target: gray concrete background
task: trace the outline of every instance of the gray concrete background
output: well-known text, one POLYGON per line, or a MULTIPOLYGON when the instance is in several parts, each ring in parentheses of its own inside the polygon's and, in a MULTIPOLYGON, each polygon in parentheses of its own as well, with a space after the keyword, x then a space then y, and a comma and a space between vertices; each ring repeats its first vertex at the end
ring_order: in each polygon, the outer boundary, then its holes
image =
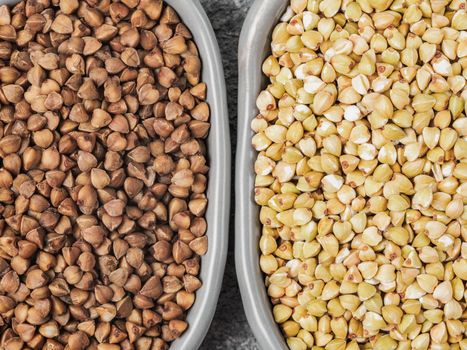
MULTIPOLYGON (((209 331, 200 350, 260 350, 252 334, 244 313, 236 277, 234 262, 234 211, 231 210, 229 250, 223 285, 216 313, 209 331)), ((220 48, 224 66, 229 109, 230 132, 232 143, 232 160, 234 166, 236 144, 237 110, 237 55, 238 39, 242 25, 248 10, 254 0, 201 0, 214 28, 220 48)), ((235 203, 234 192, 232 188, 232 209, 235 203)), ((232 185, 234 182, 234 175, 232 171, 232 185)))

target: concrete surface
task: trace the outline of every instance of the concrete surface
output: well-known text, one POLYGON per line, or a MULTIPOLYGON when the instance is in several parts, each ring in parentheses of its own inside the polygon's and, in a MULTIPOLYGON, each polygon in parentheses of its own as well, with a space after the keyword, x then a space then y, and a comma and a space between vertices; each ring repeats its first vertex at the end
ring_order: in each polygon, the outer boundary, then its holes
MULTIPOLYGON (((216 313, 209 331, 200 350, 260 350, 252 334, 244 313, 235 273, 234 258, 234 213, 232 209, 230 221, 230 237, 228 258, 220 297, 216 313)), ((232 145, 232 160, 234 165, 236 142, 237 110, 237 53, 238 39, 242 25, 248 10, 254 0, 201 0, 214 28, 220 48, 224 66, 228 97, 230 126, 232 145)), ((232 208, 235 202, 234 193, 232 188, 232 208)), ((235 179, 232 172, 232 185, 235 179)))

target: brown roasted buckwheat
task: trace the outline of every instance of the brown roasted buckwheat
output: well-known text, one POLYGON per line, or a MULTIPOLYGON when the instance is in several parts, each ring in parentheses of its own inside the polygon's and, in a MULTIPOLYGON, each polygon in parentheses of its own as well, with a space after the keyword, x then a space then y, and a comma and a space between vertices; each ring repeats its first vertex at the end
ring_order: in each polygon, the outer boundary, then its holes
POLYGON ((187 329, 186 314, 195 301, 195 292, 201 285, 199 278, 200 258, 207 250, 205 210, 207 205, 206 190, 208 169, 205 142, 210 126, 205 84, 200 81, 201 62, 192 36, 175 11, 160 0, 26 0, 12 7, 0 6, 0 350, 38 349, 63 350, 164 350, 187 329))
POLYGON ((270 83, 257 98, 259 114, 252 122, 253 146, 258 153, 255 165, 255 199, 260 208, 262 234, 259 241, 261 269, 266 276, 265 283, 272 302, 274 319, 279 324, 290 350, 467 350, 466 321, 467 241, 467 88, 467 17, 465 0, 291 0, 280 22, 273 30, 270 55, 261 66, 270 83))

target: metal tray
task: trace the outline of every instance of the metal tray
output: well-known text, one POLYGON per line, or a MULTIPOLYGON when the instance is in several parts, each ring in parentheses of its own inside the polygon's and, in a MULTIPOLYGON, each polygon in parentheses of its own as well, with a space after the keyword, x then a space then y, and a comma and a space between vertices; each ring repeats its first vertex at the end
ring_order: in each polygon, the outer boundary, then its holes
POLYGON ((253 198, 254 180, 254 163, 256 156, 256 152, 251 145, 253 133, 250 127, 250 122, 258 113, 256 106, 256 99, 259 93, 266 83, 261 67, 264 59, 270 54, 271 33, 275 25, 279 20, 287 6, 289 0, 256 0, 249 12, 242 29, 239 47, 238 130, 236 165, 236 241, 235 252, 237 276, 240 287, 244 308, 250 325, 256 338, 263 350, 287 350, 288 348, 278 326, 273 319, 272 308, 264 283, 264 278, 259 265, 259 252, 258 243, 261 233, 261 227, 258 214, 259 209, 253 198))
MULTIPOLYGON (((182 337, 172 343, 170 350, 194 350, 198 349, 207 333, 216 309, 218 299, 221 288, 227 254, 229 229, 231 148, 230 143, 226 91, 223 68, 217 40, 210 22, 199 0, 184 1, 178 0, 165 0, 166 3, 173 7, 192 33, 200 54, 202 62, 202 79, 207 85, 207 101, 210 105, 211 115, 211 130, 207 141, 210 169, 208 179, 208 205, 206 216, 208 226, 207 231, 209 246, 207 254, 202 257, 200 275, 203 285, 196 293, 196 301, 188 313, 187 320, 189 327, 182 337)), ((17 0, 0 0, 0 4, 16 4, 17 0)))

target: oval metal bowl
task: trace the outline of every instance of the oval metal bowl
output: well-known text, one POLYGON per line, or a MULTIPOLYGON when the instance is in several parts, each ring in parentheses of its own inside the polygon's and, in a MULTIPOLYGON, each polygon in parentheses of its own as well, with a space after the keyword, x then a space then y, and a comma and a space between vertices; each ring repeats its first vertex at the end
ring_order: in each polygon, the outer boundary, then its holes
MULTIPOLYGON (((208 18, 199 0, 184 1, 176 0, 164 0, 167 4, 173 7, 192 33, 202 61, 202 79, 207 85, 207 101, 210 107, 211 115, 211 128, 207 143, 210 169, 208 177, 208 206, 206 215, 209 246, 207 254, 202 257, 200 275, 203 285, 196 293, 196 301, 188 313, 187 320, 189 327, 183 335, 171 344, 170 350, 194 350, 198 349, 207 333, 215 312, 221 287, 227 254, 229 226, 230 192, 230 160, 231 151, 229 131, 226 90, 222 62, 215 34, 208 18)), ((14 0, 0 0, 0 4, 14 4, 18 2, 14 0)))
POLYGON ((236 165, 236 245, 235 249, 237 274, 244 306, 248 321, 258 342, 263 350, 287 350, 288 347, 272 315, 272 306, 266 291, 263 274, 260 269, 258 244, 261 233, 261 227, 259 219, 259 209, 253 198, 254 180, 254 164, 257 153, 251 145, 251 140, 254 134, 250 127, 250 122, 258 113, 256 106, 256 99, 260 91, 267 84, 262 72, 262 62, 270 53, 271 34, 274 27, 279 20, 287 6, 289 0, 256 0, 249 12, 242 29, 239 47, 238 130, 236 165))

